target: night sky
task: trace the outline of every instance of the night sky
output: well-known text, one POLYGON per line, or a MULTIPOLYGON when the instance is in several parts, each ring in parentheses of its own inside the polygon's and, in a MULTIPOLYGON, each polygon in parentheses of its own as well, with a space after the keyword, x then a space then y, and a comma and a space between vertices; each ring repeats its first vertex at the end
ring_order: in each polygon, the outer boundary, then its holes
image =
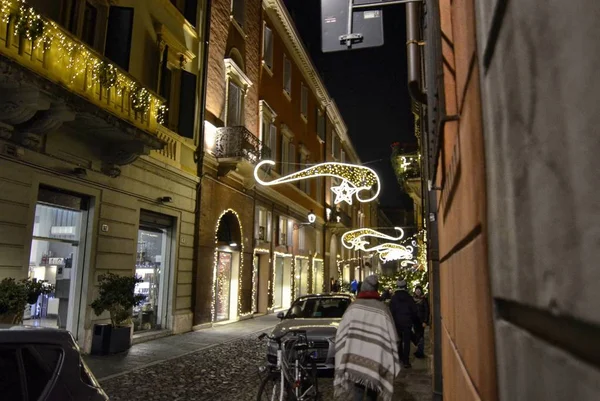
POLYGON ((382 182, 382 190, 379 199, 382 206, 412 209, 412 202, 408 196, 402 192, 392 169, 390 159, 392 142, 416 142, 414 135, 414 122, 410 109, 410 99, 407 88, 406 56, 405 5, 384 6, 384 46, 375 48, 328 53, 321 52, 320 0, 285 0, 286 5, 309 52, 330 94, 334 99, 346 123, 350 136, 362 162, 377 171, 382 182))

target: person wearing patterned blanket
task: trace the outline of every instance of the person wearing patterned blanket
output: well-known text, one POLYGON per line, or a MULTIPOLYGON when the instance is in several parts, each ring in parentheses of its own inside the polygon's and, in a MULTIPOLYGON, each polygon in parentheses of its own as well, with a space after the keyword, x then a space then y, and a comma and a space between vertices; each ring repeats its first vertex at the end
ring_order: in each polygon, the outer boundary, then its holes
POLYGON ((382 401, 392 401, 394 386, 394 379, 400 371, 400 365, 397 347, 398 337, 393 319, 387 306, 379 300, 380 296, 378 292, 378 279, 376 275, 370 275, 363 282, 361 290, 357 298, 346 311, 338 328, 335 341, 336 345, 334 382, 334 393, 336 397, 340 397, 345 393, 354 393, 354 400, 376 401, 379 396, 382 401))

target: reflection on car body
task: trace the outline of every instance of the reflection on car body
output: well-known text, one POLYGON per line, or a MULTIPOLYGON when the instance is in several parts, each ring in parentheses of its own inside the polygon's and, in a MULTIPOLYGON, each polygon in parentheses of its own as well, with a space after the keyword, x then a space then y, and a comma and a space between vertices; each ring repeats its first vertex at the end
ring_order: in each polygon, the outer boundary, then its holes
MULTIPOLYGON (((277 316, 282 320, 272 331, 272 335, 280 335, 289 330, 306 330, 308 340, 312 345, 313 353, 316 357, 317 367, 322 370, 334 369, 335 343, 335 337, 338 326, 345 311, 354 299, 352 295, 344 294, 313 294, 300 297, 295 301, 286 313, 280 312, 277 316)), ((267 361, 272 364, 276 363, 276 347, 275 343, 269 343, 267 353, 267 361)))

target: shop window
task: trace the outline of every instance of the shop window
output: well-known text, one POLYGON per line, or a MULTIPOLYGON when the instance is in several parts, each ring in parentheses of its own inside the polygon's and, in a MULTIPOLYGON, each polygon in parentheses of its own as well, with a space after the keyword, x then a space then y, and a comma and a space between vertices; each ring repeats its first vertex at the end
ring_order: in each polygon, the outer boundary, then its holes
POLYGON ((138 238, 136 260, 136 275, 144 281, 136 285, 135 292, 143 296, 143 301, 134 311, 133 323, 135 332, 161 329, 166 327, 168 298, 169 294, 169 281, 171 273, 170 252, 172 218, 150 212, 142 211, 140 218, 140 224, 138 232, 138 238))
POLYGON ((81 276, 79 260, 79 250, 86 248, 80 243, 85 236, 87 214, 85 210, 87 204, 80 198, 71 195, 40 188, 39 195, 39 202, 36 206, 29 265, 29 277, 41 281, 46 281, 56 287, 54 293, 40 295, 37 300, 26 309, 24 317, 29 325, 67 329, 75 333, 77 332, 77 322, 75 318, 78 314, 79 307, 78 288, 82 283, 77 278, 81 276))
POLYGON ((273 308, 280 308, 283 303, 283 287, 284 279, 283 275, 284 271, 284 258, 280 256, 276 256, 275 261, 274 275, 273 294, 273 308))

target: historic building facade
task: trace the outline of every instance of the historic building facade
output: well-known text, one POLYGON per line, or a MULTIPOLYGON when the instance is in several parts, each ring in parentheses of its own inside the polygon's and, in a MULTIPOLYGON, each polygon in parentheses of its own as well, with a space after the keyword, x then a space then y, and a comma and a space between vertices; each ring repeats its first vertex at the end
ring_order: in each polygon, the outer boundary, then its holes
POLYGON ((201 54, 204 2, 194 0, 178 1, 156 0, 141 2, 121 0, 56 1, 46 0, 3 0, 0 37, 0 277, 37 278, 56 284, 56 293, 41 298, 25 315, 28 323, 69 329, 86 351, 90 350, 93 323, 106 321, 107 315, 95 316, 89 305, 95 299, 98 276, 106 272, 143 277, 135 291, 145 296, 142 305, 134 310, 133 326, 134 340, 148 332, 175 333, 192 329, 192 289, 194 218, 198 180, 194 161, 197 88, 202 71, 201 54))

